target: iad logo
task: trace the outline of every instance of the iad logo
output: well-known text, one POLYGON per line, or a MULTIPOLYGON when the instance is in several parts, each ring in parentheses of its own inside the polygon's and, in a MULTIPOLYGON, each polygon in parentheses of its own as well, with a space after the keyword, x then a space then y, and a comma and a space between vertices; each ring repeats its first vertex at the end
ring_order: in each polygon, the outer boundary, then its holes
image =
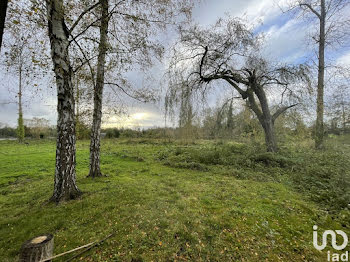
POLYGON ((347 246, 348 242, 348 237, 346 233, 341 230, 335 230, 335 232, 332 230, 327 230, 323 233, 322 240, 322 244, 320 245, 318 245, 318 231, 317 233, 318 228, 315 224, 313 227, 314 230, 313 235, 313 243, 314 247, 318 250, 323 250, 327 245, 327 236, 330 235, 331 237, 331 241, 332 247, 336 250, 342 250, 347 246), (337 244, 337 239, 336 234, 341 235, 343 238, 343 244, 339 246, 337 244))
MULTIPOLYGON (((328 230, 324 231, 324 232, 322 236, 322 243, 320 246, 318 243, 318 231, 317 233, 318 228, 315 224, 313 227, 313 244, 316 249, 321 251, 322 250, 327 247, 327 238, 329 234, 331 237, 331 241, 332 247, 336 250, 342 250, 346 248, 348 243, 348 237, 346 233, 341 230, 328 230), (343 242, 341 245, 337 245, 337 235, 339 235, 343 238, 343 242)), ((349 261, 349 253, 347 250, 346 252, 342 254, 336 253, 331 253, 331 251, 327 251, 327 261, 349 261)))

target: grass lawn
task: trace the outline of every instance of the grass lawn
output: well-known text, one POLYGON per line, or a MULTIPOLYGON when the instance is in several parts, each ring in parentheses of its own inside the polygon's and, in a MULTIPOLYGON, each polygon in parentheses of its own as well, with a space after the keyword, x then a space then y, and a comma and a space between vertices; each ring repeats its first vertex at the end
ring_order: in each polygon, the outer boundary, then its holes
MULTIPOLYGON (((225 164, 219 156, 217 163, 206 162, 204 156, 207 152, 202 144, 183 145, 156 141, 124 140, 103 140, 101 158, 103 171, 106 177, 95 179, 87 178, 89 163, 89 141, 77 142, 77 185, 84 193, 80 199, 57 205, 47 202, 52 193, 55 155, 55 141, 30 141, 28 145, 19 144, 15 141, 0 141, 0 261, 16 261, 21 244, 32 237, 45 233, 53 233, 55 238, 55 254, 60 253, 102 238, 115 231, 115 236, 76 259, 86 261, 327 261, 326 251, 320 252, 312 246, 312 226, 316 224, 321 229, 341 229, 349 233, 349 224, 328 212, 324 206, 293 185, 290 174, 303 175, 298 163, 282 165, 280 159, 274 164, 264 165, 266 158, 247 160, 240 152, 240 144, 235 145, 231 151, 232 159, 225 164), (198 159, 192 156, 196 150, 198 159)), ((346 152, 345 158, 349 158, 350 153, 346 152)), ((69 256, 57 261, 65 261, 69 256)), ((217 159, 214 154, 210 159, 217 159)))

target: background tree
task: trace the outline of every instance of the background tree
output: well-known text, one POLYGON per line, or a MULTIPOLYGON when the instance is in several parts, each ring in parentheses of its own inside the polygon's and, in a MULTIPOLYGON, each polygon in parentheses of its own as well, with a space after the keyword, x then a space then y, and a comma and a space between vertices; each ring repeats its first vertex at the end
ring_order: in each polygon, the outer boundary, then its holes
MULTIPOLYGON (((285 105, 278 108, 275 113, 271 113, 266 90, 273 87, 282 87, 285 91, 282 93, 288 92, 292 93, 289 85, 292 81, 301 80, 305 75, 306 69, 302 66, 298 67, 276 66, 272 66, 259 56, 259 49, 260 37, 253 34, 241 20, 234 18, 230 18, 226 20, 220 19, 211 29, 202 29, 197 26, 192 27, 188 29, 181 29, 181 38, 179 44, 176 48, 182 52, 175 52, 173 58, 169 71, 172 78, 170 81, 168 100, 173 100, 177 93, 171 90, 179 89, 179 82, 178 75, 184 75, 188 85, 192 86, 192 90, 199 91, 205 94, 213 81, 221 80, 230 85, 249 106, 257 117, 264 131, 267 150, 273 152, 277 151, 277 144, 274 127, 275 120, 284 112, 297 104, 285 105)), ((274 92, 277 93, 276 88, 274 92)))
POLYGON ((195 115, 193 111, 193 103, 192 99, 193 99, 191 90, 189 86, 185 85, 184 84, 181 91, 179 116, 179 120, 180 136, 184 138, 193 138, 194 132, 193 133, 194 130, 193 123, 195 115))
POLYGON ((350 91, 350 68, 343 65, 340 65, 334 68, 332 73, 333 79, 330 80, 330 84, 333 86, 332 91, 328 95, 328 103, 326 103, 326 114, 331 118, 334 125, 335 129, 340 129, 342 133, 348 132, 348 126, 350 123, 350 99, 349 95, 350 91))
POLYGON ((29 7, 26 3, 18 2, 10 2, 7 13, 6 30, 4 36, 3 48, 4 52, 3 61, 6 68, 7 72, 16 77, 18 81, 18 87, 15 93, 16 93, 18 108, 18 119, 17 136, 19 141, 22 142, 25 135, 23 123, 23 95, 24 89, 28 89, 27 94, 35 94, 38 85, 35 83, 35 79, 46 69, 47 65, 45 58, 45 41, 41 40, 36 37, 40 35, 35 23, 29 20, 30 12, 28 12, 29 7))
POLYGON ((25 126, 28 130, 28 134, 26 135, 31 135, 31 137, 36 138, 43 138, 48 135, 49 135, 50 131, 50 121, 44 118, 41 118, 35 117, 31 119, 24 119, 23 121, 25 126))
POLYGON ((234 126, 233 111, 233 99, 231 99, 229 103, 229 107, 227 113, 227 118, 226 129, 230 132, 232 132, 234 126))
POLYGON ((325 71, 326 67, 325 60, 325 55, 326 47, 330 45, 341 45, 345 42, 349 35, 350 19, 344 19, 345 15, 339 15, 343 12, 346 11, 350 1, 346 0, 298 0, 290 3, 291 10, 297 9, 301 10, 301 16, 313 17, 317 20, 319 28, 313 37, 312 37, 318 46, 317 67, 318 74, 317 81, 316 124, 315 127, 315 147, 320 150, 323 146, 324 134, 324 98, 325 76, 325 71))

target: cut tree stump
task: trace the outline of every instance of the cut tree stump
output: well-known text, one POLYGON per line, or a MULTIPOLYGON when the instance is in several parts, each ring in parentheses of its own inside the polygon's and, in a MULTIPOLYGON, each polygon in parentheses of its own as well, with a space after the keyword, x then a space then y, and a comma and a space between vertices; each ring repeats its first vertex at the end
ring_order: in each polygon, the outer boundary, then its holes
POLYGON ((49 234, 45 235, 44 235, 33 238, 25 242, 22 246, 20 253, 20 257, 19 261, 22 262, 38 262, 44 260, 53 256, 54 243, 54 239, 53 235, 49 234))

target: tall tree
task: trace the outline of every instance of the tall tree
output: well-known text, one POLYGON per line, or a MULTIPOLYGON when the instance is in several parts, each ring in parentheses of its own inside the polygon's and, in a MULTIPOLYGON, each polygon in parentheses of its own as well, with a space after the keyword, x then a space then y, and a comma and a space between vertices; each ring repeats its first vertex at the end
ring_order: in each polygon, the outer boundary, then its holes
MULTIPOLYGON (((248 105, 257 117, 264 131, 267 150, 273 152, 277 152, 277 143, 275 134, 274 123, 277 118, 288 109, 296 105, 294 104, 282 106, 272 114, 270 109, 266 89, 280 86, 287 92, 291 92, 289 86, 290 82, 300 79, 305 75, 305 67, 270 66, 263 58, 258 56, 259 51, 258 47, 259 37, 254 35, 240 19, 230 18, 226 20, 221 19, 211 28, 207 29, 203 29, 197 26, 181 30, 181 38, 176 49, 181 51, 181 53, 175 51, 169 71, 174 78, 170 80, 170 93, 174 98, 180 83, 175 76, 184 75, 188 85, 192 86, 192 90, 204 93, 210 89, 210 83, 220 80, 224 81, 238 93, 242 99, 247 101, 248 105)), ((275 89, 275 93, 279 92, 275 89)))
POLYGON ((318 46, 318 56, 317 58, 318 62, 317 91, 316 114, 315 139, 315 147, 319 149, 323 148, 324 134, 324 99, 325 77, 325 52, 327 44, 336 43, 338 44, 343 42, 345 38, 345 28, 350 26, 350 21, 348 18, 342 19, 343 15, 346 16, 346 14, 340 15, 350 3, 348 0, 299 0, 291 2, 291 9, 295 9, 297 8, 301 9, 303 15, 310 15, 316 18, 318 22, 319 28, 316 36, 313 37, 318 46))
MULTIPOLYGON (((129 83, 122 74, 128 71, 141 68, 144 69, 152 66, 155 59, 161 59, 164 50, 163 45, 158 41, 154 39, 155 33, 166 28, 167 25, 175 24, 176 19, 182 20, 182 14, 188 19, 192 5, 185 0, 177 1, 148 0, 132 1, 100 0, 100 12, 97 16, 99 21, 100 35, 97 41, 98 45, 98 54, 96 72, 92 67, 90 71, 94 80, 94 105, 93 122, 91 132, 90 155, 90 169, 89 176, 94 177, 102 175, 100 168, 100 135, 102 116, 103 93, 104 85, 108 85, 113 91, 123 93, 130 97, 144 102, 152 100, 154 97, 152 90, 138 90, 129 83), (110 73, 107 77, 105 72, 107 68, 110 73), (110 58, 106 61, 107 54, 110 58)), ((91 24, 86 27, 86 31, 91 24)), ((76 42, 83 39, 79 38, 76 42)))
POLYGON ((18 82, 18 90, 17 94, 18 100, 18 118, 17 133, 17 137, 19 142, 23 142, 25 134, 23 120, 23 104, 22 102, 24 78, 25 69, 29 69, 24 67, 29 65, 25 63, 29 61, 27 59, 31 56, 28 56, 27 41, 29 39, 22 37, 24 36, 19 37, 15 35, 11 35, 15 38, 16 43, 11 46, 9 52, 4 53, 7 57, 6 64, 8 68, 13 68, 17 76, 18 82))
POLYGON ((19 142, 22 142, 24 138, 23 113, 23 98, 24 92, 29 95, 31 94, 35 94, 37 84, 33 83, 39 74, 43 74, 44 69, 47 65, 43 55, 45 46, 45 41, 40 41, 37 37, 40 31, 36 29, 36 24, 30 21, 28 12, 29 6, 22 2, 10 2, 7 12, 7 19, 5 23, 6 29, 4 36, 3 46, 4 54, 2 58, 4 59, 4 63, 8 73, 9 73, 17 78, 18 85, 16 89, 16 95, 18 107, 18 120, 17 135, 19 142), (38 57, 40 54, 40 60, 38 57))
POLYGON ((98 177, 102 175, 100 168, 100 138, 102 115, 102 100, 105 75, 105 60, 107 48, 107 38, 109 18, 109 7, 108 0, 100 0, 101 10, 100 36, 98 50, 97 72, 96 77, 96 83, 94 87, 94 102, 93 121, 91 131, 90 154, 90 166, 89 177, 98 177))
POLYGON ((72 82, 72 68, 70 62, 70 58, 68 50, 69 44, 68 38, 69 34, 65 23, 64 14, 63 0, 49 0, 47 3, 47 9, 48 29, 51 47, 51 53, 56 80, 57 90, 57 97, 58 101, 57 108, 58 115, 57 122, 57 136, 56 159, 56 164, 54 186, 54 191, 51 200, 56 202, 73 199, 80 195, 80 191, 76 184, 76 149, 75 145, 76 139, 75 133, 74 88, 72 82))
MULTIPOLYGON (((314 12, 317 14, 320 21, 319 49, 318 62, 318 71, 317 94, 317 116, 316 120, 315 141, 315 147, 319 149, 323 147, 324 127, 324 88, 325 66, 325 35, 326 33, 325 28, 326 20, 325 22, 326 15, 326 11, 325 0, 320 0, 321 4, 320 13, 314 12)), ((311 6, 311 11, 313 10, 311 6)))

